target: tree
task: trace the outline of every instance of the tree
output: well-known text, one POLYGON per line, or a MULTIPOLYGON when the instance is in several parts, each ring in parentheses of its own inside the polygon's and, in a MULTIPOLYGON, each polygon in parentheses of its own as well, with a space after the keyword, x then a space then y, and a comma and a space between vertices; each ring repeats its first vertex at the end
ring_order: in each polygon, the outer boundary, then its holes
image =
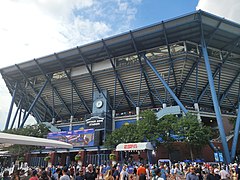
POLYGON ((107 135, 106 141, 104 145, 108 147, 114 147, 119 144, 122 143, 127 143, 142 142, 147 141, 152 142, 156 142, 159 137, 158 127, 158 123, 156 115, 152 111, 148 110, 141 112, 141 118, 142 119, 135 123, 124 125, 120 128, 115 130, 111 133, 107 135))
MULTIPOLYGON (((7 133, 21 135, 35 137, 43 138, 46 137, 49 132, 49 129, 45 126, 47 125, 41 124, 37 124, 33 125, 29 125, 23 128, 15 129, 9 129, 2 132, 7 133)), ((9 147, 4 148, 12 154, 16 155, 19 157, 25 156, 24 155, 24 154, 36 149, 40 149, 42 147, 35 146, 17 145, 13 145, 9 147)))
POLYGON ((151 143, 156 144, 158 141, 159 135, 160 133, 158 123, 159 125, 159 122, 156 115, 153 111, 147 110, 145 111, 144 111, 140 114, 142 118, 139 122, 137 122, 137 132, 141 140, 144 141, 153 142, 151 143))
POLYGON ((115 148, 118 144, 122 143, 126 143, 137 142, 141 141, 140 137, 137 134, 137 124, 135 123, 131 124, 126 124, 124 125, 120 128, 115 130, 111 133, 107 135, 106 140, 104 144, 107 147, 111 148, 115 148))
POLYGON ((178 125, 177 126, 178 121, 178 117, 177 117, 174 115, 167 115, 165 116, 159 120, 158 127, 159 135, 163 144, 167 149, 169 153, 169 159, 171 159, 170 150, 173 149, 172 143, 176 141, 175 137, 174 139, 174 136, 176 133, 178 125))
POLYGON ((183 138, 183 141, 187 143, 189 145, 191 157, 193 161, 193 154, 192 150, 193 148, 198 150, 199 151, 210 141, 211 137, 211 131, 210 127, 203 125, 203 123, 199 123, 196 116, 195 115, 187 114, 187 115, 180 118, 178 122, 178 128, 177 135, 178 135, 183 138))

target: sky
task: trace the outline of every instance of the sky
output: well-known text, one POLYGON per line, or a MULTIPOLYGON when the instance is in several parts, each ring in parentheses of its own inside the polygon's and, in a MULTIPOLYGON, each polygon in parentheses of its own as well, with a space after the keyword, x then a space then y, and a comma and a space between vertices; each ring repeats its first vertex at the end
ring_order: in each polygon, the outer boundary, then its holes
MULTIPOLYGON (((20 63, 68 49, 111 36, 156 23, 183 15, 201 9, 233 21, 240 23, 240 0, 5 0, 0 2, 0 68, 20 63)), ((11 97, 1 77, 0 82, 0 130, 4 129, 5 123, 10 105, 11 101, 11 97)), ((29 124, 35 123, 32 117, 26 122, 29 124)), ((14 115, 15 107, 12 116, 14 115)))

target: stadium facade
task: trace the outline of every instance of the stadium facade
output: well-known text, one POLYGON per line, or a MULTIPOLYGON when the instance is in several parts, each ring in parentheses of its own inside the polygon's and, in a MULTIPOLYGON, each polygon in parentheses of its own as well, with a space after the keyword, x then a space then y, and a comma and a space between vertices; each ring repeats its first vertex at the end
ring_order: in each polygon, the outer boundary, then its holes
POLYGON ((94 129, 94 147, 101 148, 101 143, 104 139, 106 133, 120 127, 125 123, 131 123, 139 120, 139 112, 146 109, 156 109, 159 118, 166 114, 191 112, 196 114, 199 120, 209 124, 209 120, 214 123, 219 132, 219 141, 223 149, 224 158, 227 163, 232 162, 236 155, 240 121, 240 115, 239 110, 240 100, 240 25, 200 10, 186 15, 165 21, 146 27, 138 29, 81 46, 7 67, 0 70, 7 87, 12 96, 12 101, 4 129, 16 127, 22 128, 31 113, 38 123, 45 123, 52 127, 52 131, 69 131, 83 129, 94 129), (237 118, 234 132, 230 132, 232 127, 228 127, 228 118, 237 118), (233 139, 231 145, 228 144, 228 136, 233 134, 233 139), (13 104, 17 104, 17 111, 13 115, 12 110, 13 104))

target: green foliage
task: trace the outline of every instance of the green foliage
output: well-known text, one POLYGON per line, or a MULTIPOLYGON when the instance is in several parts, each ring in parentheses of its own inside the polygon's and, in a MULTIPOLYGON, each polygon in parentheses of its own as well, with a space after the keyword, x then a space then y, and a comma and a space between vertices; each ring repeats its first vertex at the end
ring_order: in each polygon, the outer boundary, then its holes
POLYGON ((121 128, 115 130, 110 134, 108 134, 106 139, 105 146, 115 148, 117 144, 124 143, 131 143, 147 141, 154 142, 159 137, 158 128, 157 124, 158 124, 157 118, 153 111, 147 110, 148 111, 143 111, 141 114, 142 119, 135 123, 123 125, 121 128))
POLYGON ((138 136, 140 137, 141 141, 145 141, 152 142, 156 143, 156 142, 159 137, 159 126, 158 128, 159 121, 158 121, 156 116, 154 112, 149 110, 145 110, 147 111, 143 111, 141 114, 142 119, 140 120, 139 121, 137 126, 138 136))
POLYGON ((81 159, 81 155, 80 154, 76 154, 78 155, 75 155, 75 161, 79 161, 81 159))
POLYGON ((113 161, 114 160, 116 160, 116 155, 114 154, 110 154, 109 157, 109 159, 113 161))
POLYGON ((199 123, 196 116, 190 114, 186 114, 188 115, 182 117, 178 122, 178 130, 177 134, 182 137, 184 137, 183 141, 187 142, 189 144, 194 147, 199 148, 200 148, 207 144, 211 138, 211 129, 201 123, 199 123))
POLYGON ((171 144, 176 140, 169 134, 175 134, 176 130, 177 132, 178 122, 178 118, 174 115, 168 115, 159 120, 158 126, 160 137, 162 138, 164 146, 168 148, 168 149, 172 147, 171 144))
MULTIPOLYGON (((34 137, 38 137, 42 138, 46 137, 49 131, 45 124, 36 124, 34 125, 29 125, 23 128, 15 129, 11 129, 3 131, 5 133, 7 133, 21 135, 34 137)), ((4 148, 12 154, 17 155, 24 156, 24 154, 36 149, 40 149, 42 147, 35 146, 17 145, 13 145, 11 146, 6 148, 4 148)))
POLYGON ((115 148, 118 144, 123 143, 128 143, 141 142, 148 141, 157 144, 159 143, 158 138, 161 137, 166 148, 171 149, 172 143, 177 140, 170 136, 170 134, 177 135, 182 138, 182 141, 186 142, 190 145, 199 149, 208 143, 211 138, 211 132, 210 128, 205 126, 201 123, 199 124, 196 116, 189 114, 180 118, 179 118, 174 115, 168 115, 163 117, 162 119, 158 120, 154 112, 149 110, 141 112, 142 119, 137 122, 132 124, 124 125, 120 128, 115 130, 110 134, 108 134, 106 139, 105 146, 115 148))
POLYGON ((44 160, 45 161, 47 162, 50 161, 51 157, 49 155, 45 157, 44 160))
POLYGON ((134 124, 130 124, 124 125, 120 128, 115 130, 110 134, 108 134, 104 145, 107 147, 111 148, 115 148, 118 144, 123 143, 140 142, 141 140, 137 133, 137 125, 135 122, 134 124))

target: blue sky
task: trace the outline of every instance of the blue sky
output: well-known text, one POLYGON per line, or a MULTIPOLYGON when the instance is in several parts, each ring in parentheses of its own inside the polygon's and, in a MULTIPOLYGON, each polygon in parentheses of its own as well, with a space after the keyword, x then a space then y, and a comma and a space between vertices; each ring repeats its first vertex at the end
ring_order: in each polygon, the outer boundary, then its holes
MULTIPOLYGON (((124 32, 180 16, 194 11, 199 8, 209 12, 235 21, 240 23, 240 0, 146 0, 5 0, 0 2, 0 47, 1 51, 0 56, 0 68, 16 64, 61 51, 124 32)), ((0 78, 0 131, 4 126, 11 100, 11 97, 4 83, 0 78)), ((36 121, 31 119, 26 122, 32 123, 36 121)))
POLYGON ((138 11, 136 15, 136 21, 133 22, 133 27, 139 27, 144 26, 165 20, 167 20, 187 13, 196 11, 196 7, 198 3, 198 0, 144 0, 139 6, 138 11))

